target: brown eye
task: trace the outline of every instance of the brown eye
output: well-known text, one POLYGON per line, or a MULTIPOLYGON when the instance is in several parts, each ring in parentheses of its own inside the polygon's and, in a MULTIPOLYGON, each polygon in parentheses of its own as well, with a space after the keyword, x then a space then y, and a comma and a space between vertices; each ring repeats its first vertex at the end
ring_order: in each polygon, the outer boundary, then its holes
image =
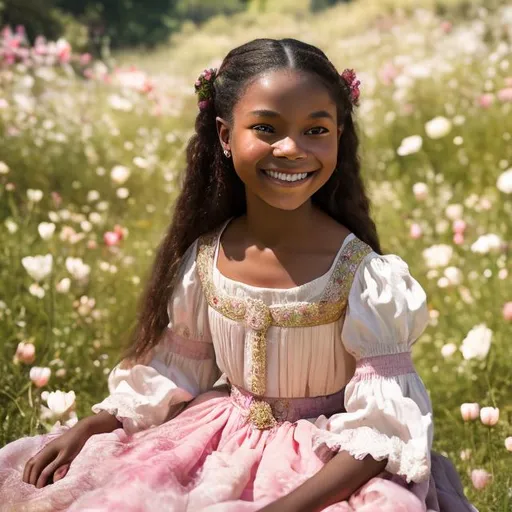
POLYGON ((267 131, 269 130, 273 130, 273 129, 270 125, 266 125, 260 124, 261 125, 256 125, 252 127, 251 128, 257 131, 259 131, 263 133, 272 133, 272 131, 267 131))
POLYGON ((320 135, 326 133, 330 133, 328 132, 330 131, 323 127, 315 127, 307 131, 306 133, 308 133, 316 130, 317 132, 318 133, 312 133, 312 135, 320 135), (318 132, 320 130, 324 130, 320 132, 318 132))

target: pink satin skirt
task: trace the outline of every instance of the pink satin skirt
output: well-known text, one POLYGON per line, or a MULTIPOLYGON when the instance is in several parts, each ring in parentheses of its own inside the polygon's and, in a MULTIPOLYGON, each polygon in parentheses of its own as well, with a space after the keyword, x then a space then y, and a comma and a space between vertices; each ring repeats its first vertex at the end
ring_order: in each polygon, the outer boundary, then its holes
MULTIPOLYGON (((322 469, 325 463, 316 456, 312 449, 313 422, 295 418, 296 413, 302 418, 318 416, 314 399, 303 399, 291 404, 270 404, 278 424, 272 428, 258 431, 249 421, 250 407, 254 397, 242 390, 233 387, 230 395, 215 391, 200 396, 175 418, 159 426, 131 435, 119 429, 111 433, 92 436, 72 464, 64 478, 41 489, 22 482, 22 473, 27 460, 64 431, 60 430, 50 434, 20 439, 0 449, 0 512, 45 511, 71 511, 140 512, 160 510, 183 512, 252 512, 290 492, 322 469)), ((447 458, 433 453, 431 480, 420 484, 407 485, 403 479, 385 472, 368 482, 347 500, 327 507, 325 511, 360 512, 476 512, 465 499, 459 477, 447 458)), ((330 404, 328 397, 323 397, 323 406, 330 404)), ((336 397, 337 404, 344 402, 336 397)))

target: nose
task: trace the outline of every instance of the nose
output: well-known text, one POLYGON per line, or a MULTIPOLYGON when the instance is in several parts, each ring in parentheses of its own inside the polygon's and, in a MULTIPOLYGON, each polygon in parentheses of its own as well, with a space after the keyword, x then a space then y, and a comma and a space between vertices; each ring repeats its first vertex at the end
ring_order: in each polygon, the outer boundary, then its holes
POLYGON ((293 139, 290 136, 276 142, 272 145, 273 149, 273 155, 276 157, 282 157, 287 158, 292 160, 306 158, 307 154, 305 150, 293 139))

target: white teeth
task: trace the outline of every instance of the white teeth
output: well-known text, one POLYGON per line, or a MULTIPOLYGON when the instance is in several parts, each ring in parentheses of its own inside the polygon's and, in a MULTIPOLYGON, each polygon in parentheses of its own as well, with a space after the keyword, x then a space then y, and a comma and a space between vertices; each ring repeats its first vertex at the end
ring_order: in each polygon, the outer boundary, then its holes
POLYGON ((265 173, 271 177, 275 179, 278 179, 282 181, 294 182, 297 181, 307 178, 307 173, 293 174, 289 174, 274 172, 276 171, 265 170, 265 173))

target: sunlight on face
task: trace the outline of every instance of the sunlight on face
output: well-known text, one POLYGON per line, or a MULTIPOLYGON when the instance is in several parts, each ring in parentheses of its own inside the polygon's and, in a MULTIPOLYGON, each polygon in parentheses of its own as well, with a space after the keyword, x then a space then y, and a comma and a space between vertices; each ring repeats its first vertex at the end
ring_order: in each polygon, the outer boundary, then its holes
POLYGON ((245 185, 248 202, 254 195, 277 209, 295 210, 309 200, 313 194, 327 182, 336 167, 339 137, 342 130, 338 127, 336 104, 319 78, 312 74, 287 69, 269 72, 250 84, 235 107, 229 138, 235 170, 245 185))

